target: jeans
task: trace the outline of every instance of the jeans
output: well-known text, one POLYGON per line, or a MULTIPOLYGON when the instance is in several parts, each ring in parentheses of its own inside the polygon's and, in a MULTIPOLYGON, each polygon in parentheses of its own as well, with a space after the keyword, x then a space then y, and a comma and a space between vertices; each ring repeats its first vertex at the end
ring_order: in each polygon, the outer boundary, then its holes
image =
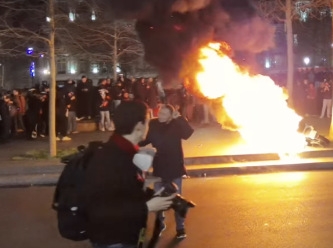
POLYGON ((63 137, 67 136, 67 128, 68 122, 67 118, 65 114, 60 114, 56 115, 56 133, 61 135, 63 137))
POLYGON ((68 114, 68 134, 73 133, 71 132, 77 131, 77 125, 76 116, 76 112, 74 111, 69 111, 68 114))
POLYGON ((106 245, 93 244, 93 248, 134 248, 138 247, 136 245, 132 245, 119 243, 118 244, 106 245))
POLYGON ((323 99, 323 102, 321 116, 319 117, 323 118, 325 114, 325 110, 326 110, 326 114, 328 118, 331 117, 331 113, 332 101, 331 99, 323 99))
MULTIPOLYGON (((176 230, 179 230, 184 229, 185 225, 184 226, 185 218, 180 217, 179 214, 175 212, 176 230)), ((182 177, 174 179, 171 181, 176 184, 178 188, 178 189, 177 193, 180 194, 182 193, 182 177)), ((157 213, 157 217, 159 218, 162 223, 164 223, 165 216, 164 211, 161 211, 157 213)), ((163 186, 161 182, 158 182, 154 184, 154 190, 157 191, 163 186)))
POLYGON ((110 113, 107 109, 107 111, 100 111, 100 118, 99 129, 103 131, 106 129, 109 130, 111 129, 111 122, 110 117, 110 113))

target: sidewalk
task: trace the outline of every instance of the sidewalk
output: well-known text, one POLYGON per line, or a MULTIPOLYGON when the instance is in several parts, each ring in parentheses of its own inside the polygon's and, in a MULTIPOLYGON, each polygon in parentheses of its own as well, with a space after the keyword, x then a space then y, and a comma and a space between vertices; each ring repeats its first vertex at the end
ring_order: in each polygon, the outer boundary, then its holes
MULTIPOLYGON (((278 169, 280 165, 276 164, 279 158, 275 153, 247 147, 242 140, 238 133, 224 130, 217 126, 212 126, 203 127, 195 126, 195 131, 192 137, 188 140, 183 142, 185 158, 185 163, 190 174, 194 176, 210 173, 215 173, 224 169, 227 174, 243 171, 246 166, 248 171, 259 171, 259 167, 261 168, 271 166, 278 169)), ((44 183, 54 183, 63 167, 59 159, 45 160, 13 160, 13 157, 25 154, 27 152, 35 150, 48 150, 48 139, 37 138, 37 140, 29 141, 22 139, 16 139, 9 143, 0 146, 0 185, 3 186, 9 184, 18 185, 21 183, 25 185, 44 183)), ((80 145, 85 145, 90 141, 99 140, 106 141, 112 133, 109 132, 97 132, 72 134, 72 141, 64 142, 58 142, 58 149, 72 149, 80 145)), ((307 160, 295 162, 300 168, 300 164, 307 164, 315 162, 310 158, 317 158, 316 163, 320 163, 319 158, 325 158, 325 168, 327 169, 331 162, 329 158, 332 157, 333 163, 333 143, 329 148, 320 150, 308 147, 302 154, 302 158, 307 158, 307 160)), ((307 124, 312 124, 320 134, 327 136, 329 131, 330 119, 321 119, 312 117, 305 120, 307 124)))

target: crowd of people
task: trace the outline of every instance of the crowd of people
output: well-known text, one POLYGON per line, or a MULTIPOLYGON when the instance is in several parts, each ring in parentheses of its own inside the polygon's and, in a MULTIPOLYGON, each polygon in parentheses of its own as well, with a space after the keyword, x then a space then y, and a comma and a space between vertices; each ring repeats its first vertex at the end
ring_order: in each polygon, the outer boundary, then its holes
MULTIPOLYGON (((168 102, 177 108, 182 114, 190 120, 193 119, 193 111, 192 96, 187 93, 184 87, 180 85, 179 89, 175 90, 164 90, 162 86, 161 81, 157 78, 127 78, 120 74, 118 80, 114 81, 110 78, 100 79, 98 85, 94 86, 91 80, 84 76, 77 82, 70 80, 62 84, 57 84, 56 101, 56 126, 57 140, 66 141, 71 140, 71 135, 77 133, 77 122, 85 120, 97 120, 99 131, 113 131, 114 129, 112 118, 115 108, 123 101, 139 100, 145 102, 149 107, 151 117, 156 117, 160 104, 168 102)), ((0 102, 0 138, 1 142, 6 142, 19 133, 24 133, 26 138, 30 140, 34 140, 38 137, 47 137, 49 130, 49 86, 45 84, 29 89, 15 89, 11 91, 5 91, 2 95, 0 102)))
POLYGON ((333 76, 331 71, 327 69, 321 70, 312 68, 310 69, 302 69, 298 70, 295 76, 296 79, 293 91, 293 99, 294 107, 297 113, 302 116, 317 116, 321 118, 331 118, 332 98, 332 90, 333 76))
MULTIPOLYGON (((159 78, 128 78, 121 75, 115 81, 109 78, 100 79, 97 86, 93 84, 91 80, 84 76, 77 82, 70 80, 62 84, 57 84, 56 103, 56 126, 57 140, 66 141, 71 140, 71 135, 78 132, 77 122, 84 120, 97 120, 99 131, 114 131, 114 125, 112 119, 115 108, 123 101, 139 100, 144 102, 148 105, 151 117, 156 117, 161 103, 170 103, 185 117, 191 122, 203 124, 208 124, 216 121, 213 115, 209 113, 207 105, 198 98, 190 94, 180 82, 178 89, 164 89, 159 78)), ((0 142, 6 142, 19 133, 24 133, 26 138, 31 140, 48 135, 49 101, 49 88, 46 83, 30 89, 16 89, 2 93, 0 101, 0 142)), ((292 96, 295 110, 301 116, 331 117, 332 97, 332 72, 327 69, 299 69, 295 75, 295 83, 292 96)))

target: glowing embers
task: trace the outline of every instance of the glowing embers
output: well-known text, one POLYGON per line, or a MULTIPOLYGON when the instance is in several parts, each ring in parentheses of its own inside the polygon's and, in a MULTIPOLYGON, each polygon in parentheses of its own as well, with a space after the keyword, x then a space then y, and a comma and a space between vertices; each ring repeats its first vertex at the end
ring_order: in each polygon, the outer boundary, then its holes
POLYGON ((207 98, 212 99, 220 104, 215 104, 215 116, 225 129, 237 130, 248 145, 267 151, 279 153, 296 153, 303 149, 305 145, 305 137, 297 131, 301 117, 296 114, 295 111, 288 107, 286 101, 287 97, 283 89, 277 86, 270 77, 259 75, 251 75, 236 64, 232 60, 226 53, 230 48, 224 44, 222 48, 219 43, 212 43, 205 47, 201 48, 200 53, 199 62, 202 68, 196 75, 196 82, 201 93, 207 98))

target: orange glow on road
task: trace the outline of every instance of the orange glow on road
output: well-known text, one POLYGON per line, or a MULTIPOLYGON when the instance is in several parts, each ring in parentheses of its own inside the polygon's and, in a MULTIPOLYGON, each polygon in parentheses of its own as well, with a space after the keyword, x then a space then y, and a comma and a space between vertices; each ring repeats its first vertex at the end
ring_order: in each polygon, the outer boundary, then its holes
POLYGON ((249 181, 250 179, 251 183, 259 184, 276 185, 285 184, 289 186, 292 186, 293 184, 297 184, 305 180, 307 176, 307 173, 303 172, 290 172, 286 173, 282 173, 266 174, 254 177, 248 176, 245 180, 249 181), (254 181, 252 183, 251 179, 252 180, 254 181))
POLYGON ((223 111, 215 112, 217 120, 222 124, 223 128, 238 131, 249 146, 279 153, 296 153, 300 151, 304 148, 305 142, 304 136, 297 131, 301 117, 296 114, 294 110, 288 107, 286 102, 287 96, 281 87, 277 86, 271 78, 261 75, 250 75, 248 71, 245 71, 232 61, 232 59, 223 53, 219 43, 212 43, 205 47, 201 48, 199 62, 203 70, 196 72, 196 82, 200 91, 206 98, 221 102, 223 111))

